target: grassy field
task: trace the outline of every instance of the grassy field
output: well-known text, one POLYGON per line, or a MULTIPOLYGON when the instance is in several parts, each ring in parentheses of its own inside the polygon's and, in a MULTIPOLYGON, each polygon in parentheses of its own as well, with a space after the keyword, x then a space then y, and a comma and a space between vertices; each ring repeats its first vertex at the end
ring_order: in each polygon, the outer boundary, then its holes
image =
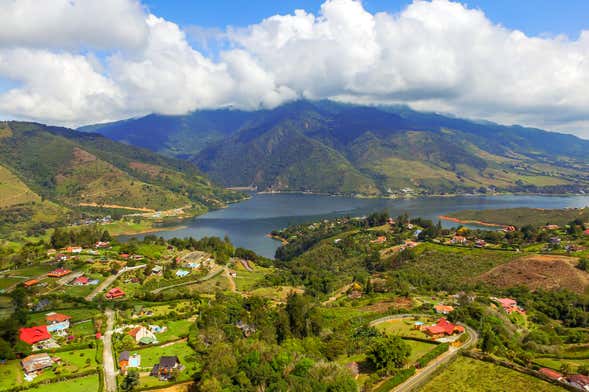
MULTIPOLYGON (((34 380, 39 381, 51 379, 61 376, 69 375, 95 368, 96 366, 94 349, 87 349, 83 350, 77 350, 55 354, 49 354, 62 359, 62 363, 56 367, 46 370, 34 380)), ((21 385, 25 382, 23 378, 23 373, 19 360, 12 360, 0 365, 0 391, 21 385)), ((56 387, 58 389, 48 389, 58 391, 67 390, 62 387, 56 387)))
POLYGON ((157 335, 158 342, 164 342, 176 340, 187 336, 189 331, 190 327, 194 322, 187 319, 179 320, 167 322, 163 321, 159 322, 156 322, 156 324, 168 327, 166 331, 157 335))
POLYGON ((411 340, 405 340, 406 343, 410 345, 411 349, 410 355, 408 359, 408 364, 410 365, 414 364, 417 360, 427 353, 434 349, 436 346, 435 344, 431 343, 420 342, 411 340))
POLYGON ((402 266, 394 272, 398 279, 406 279, 412 284, 418 287, 432 288, 438 290, 449 290, 464 289, 466 285, 476 284, 472 279, 484 273, 521 255, 515 252, 455 247, 432 244, 425 244, 415 248, 415 260, 402 266))
POLYGON ((262 281, 263 281, 265 276, 271 273, 274 269, 257 266, 252 263, 250 265, 254 271, 249 271, 245 269, 241 263, 237 262, 236 263, 234 268, 237 274, 238 275, 234 278, 238 291, 249 291, 253 289, 262 281))
POLYGON ((471 210, 467 210, 449 214, 448 216, 462 220, 477 221, 506 225, 524 226, 530 224, 534 226, 540 226, 550 224, 564 225, 578 218, 585 222, 589 221, 589 208, 575 209, 544 209, 522 208, 511 208, 509 209, 471 210))
POLYGON ((3 166, 0 166, 0 208, 8 207, 13 205, 32 202, 41 200, 41 198, 30 189, 11 172, 3 166))
POLYGON ((466 391, 479 392, 503 392, 507 391, 514 392, 526 392, 530 391, 539 392, 550 392, 565 391, 563 389, 533 377, 499 366, 465 357, 459 356, 449 367, 435 377, 420 390, 423 392, 437 392, 441 391, 450 392, 461 392, 466 391))
MULTIPOLYGON (((409 319, 393 319, 376 325, 377 329, 388 334, 397 335, 405 337, 427 338, 427 336, 424 332, 414 329, 414 322, 418 320, 409 319)), ((427 324, 431 324, 435 322, 435 318, 431 317, 433 318, 427 319, 419 319, 419 321, 425 322, 427 324)))
MULTIPOLYGON (((79 307, 77 308, 69 308, 65 309, 55 310, 55 312, 64 314, 72 317, 71 322, 74 323, 81 321, 90 319, 101 314, 99 310, 92 308, 87 308, 79 307)), ((30 323, 34 325, 41 324, 45 323, 45 318, 47 311, 43 312, 32 313, 30 316, 30 323)))
POLYGON ((61 392, 65 391, 72 392, 84 392, 97 391, 99 386, 99 381, 97 375, 93 375, 57 383, 41 385, 30 391, 37 392, 61 392))
MULTIPOLYGON (((194 359, 194 351, 185 343, 178 343, 163 347, 151 347, 135 351, 141 355, 141 365, 146 371, 152 367, 156 363, 158 363, 161 356, 178 356, 181 363, 186 368, 178 376, 177 381, 191 380, 192 376, 199 366, 194 359)), ((157 386, 164 386, 168 384, 168 382, 158 380, 157 378, 149 376, 144 376, 140 378, 140 387, 145 388, 157 386)))

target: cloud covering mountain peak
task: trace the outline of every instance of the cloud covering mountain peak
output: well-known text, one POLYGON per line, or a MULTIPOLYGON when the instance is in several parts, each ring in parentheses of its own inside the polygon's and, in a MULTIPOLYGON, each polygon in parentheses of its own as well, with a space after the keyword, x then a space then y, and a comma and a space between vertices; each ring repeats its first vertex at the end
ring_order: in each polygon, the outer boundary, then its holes
POLYGON ((72 125, 111 120, 148 113, 181 114, 198 109, 231 106, 245 109, 270 108, 298 98, 319 99, 326 98, 365 103, 406 103, 417 109, 442 111, 464 116, 574 131, 589 136, 589 31, 584 31, 576 41, 561 37, 532 37, 493 23, 479 10, 448 0, 416 1, 397 14, 368 12, 359 0, 326 0, 318 14, 297 10, 288 15, 276 15, 244 28, 229 28, 223 32, 224 49, 214 56, 205 55, 190 45, 185 30, 176 24, 152 14, 138 2, 131 0, 110 0, 102 2, 98 11, 95 2, 84 0, 62 0, 42 1, 26 0, 22 2, 0 2, 0 15, 11 15, 10 28, 0 32, 0 78, 11 81, 11 87, 0 92, 0 113, 5 116, 72 125), (40 26, 33 28, 44 8, 49 7, 40 26))

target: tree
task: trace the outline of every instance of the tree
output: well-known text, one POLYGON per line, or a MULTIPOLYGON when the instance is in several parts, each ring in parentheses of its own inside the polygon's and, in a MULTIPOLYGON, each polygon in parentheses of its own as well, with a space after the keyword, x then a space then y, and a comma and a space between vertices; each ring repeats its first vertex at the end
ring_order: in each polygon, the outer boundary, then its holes
POLYGON ((135 389, 139 384, 139 374, 137 370, 129 370, 126 375, 121 384, 121 389, 124 391, 131 391, 135 389))
POLYGON ((367 352, 367 359, 372 366, 377 369, 381 369, 390 370, 394 368, 400 368, 404 366, 411 352, 411 347, 398 336, 381 336, 374 339, 367 352))

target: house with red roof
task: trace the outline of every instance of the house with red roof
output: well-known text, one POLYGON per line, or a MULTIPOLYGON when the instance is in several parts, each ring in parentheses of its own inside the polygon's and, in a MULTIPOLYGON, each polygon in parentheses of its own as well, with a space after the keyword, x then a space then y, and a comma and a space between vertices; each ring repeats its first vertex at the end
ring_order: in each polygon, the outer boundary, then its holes
POLYGON ((44 326, 38 326, 27 328, 21 328, 19 331, 19 339, 27 344, 32 345, 52 338, 48 331, 47 326, 43 325, 44 326))
POLYGON ((79 276, 81 277, 77 277, 73 282, 73 285, 78 286, 84 286, 88 284, 89 282, 89 278, 85 276, 79 276))
POLYGON ((562 374, 552 369, 548 368, 541 368, 538 372, 548 377, 553 380, 560 381, 564 379, 562 374))
POLYGON ((506 313, 510 314, 514 312, 517 312, 521 314, 526 314, 525 310, 518 305, 516 300, 509 298, 490 298, 499 304, 506 313))
POLYGON ((578 389, 584 391, 589 391, 589 376, 587 376, 579 374, 575 374, 570 376, 569 376, 565 379, 567 380, 569 384, 578 389))
POLYGON ((429 326, 425 328, 425 333, 434 338, 440 338, 446 336, 450 336, 456 333, 464 333, 464 327, 454 324, 450 322, 444 318, 440 318, 435 325, 429 326))
POLYGON ((47 274, 48 277, 60 278, 69 274, 72 272, 71 270, 62 268, 58 268, 52 271, 47 274))
POLYGON ((120 298, 124 296, 125 296, 125 292, 121 289, 117 287, 108 291, 105 296, 108 299, 113 299, 120 298))

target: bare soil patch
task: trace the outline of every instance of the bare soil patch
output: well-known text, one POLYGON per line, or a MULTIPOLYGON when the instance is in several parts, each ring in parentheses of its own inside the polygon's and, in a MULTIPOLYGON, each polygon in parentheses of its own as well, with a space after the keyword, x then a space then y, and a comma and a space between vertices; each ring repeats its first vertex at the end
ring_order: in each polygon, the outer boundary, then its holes
POLYGON ((401 297, 390 300, 386 300, 378 302, 374 304, 365 306, 361 308, 361 310, 369 312, 379 313, 383 313, 387 311, 392 308, 395 309, 410 309, 412 306, 412 302, 411 298, 404 297, 401 297))
POLYGON ((578 263, 578 259, 573 257, 550 255, 535 255, 522 257, 496 267, 480 276, 476 279, 489 283, 498 287, 504 288, 522 285, 534 290, 540 289, 551 290, 555 290, 561 288, 565 288, 578 293, 584 293, 589 284, 589 273, 579 270, 576 266, 578 263))

